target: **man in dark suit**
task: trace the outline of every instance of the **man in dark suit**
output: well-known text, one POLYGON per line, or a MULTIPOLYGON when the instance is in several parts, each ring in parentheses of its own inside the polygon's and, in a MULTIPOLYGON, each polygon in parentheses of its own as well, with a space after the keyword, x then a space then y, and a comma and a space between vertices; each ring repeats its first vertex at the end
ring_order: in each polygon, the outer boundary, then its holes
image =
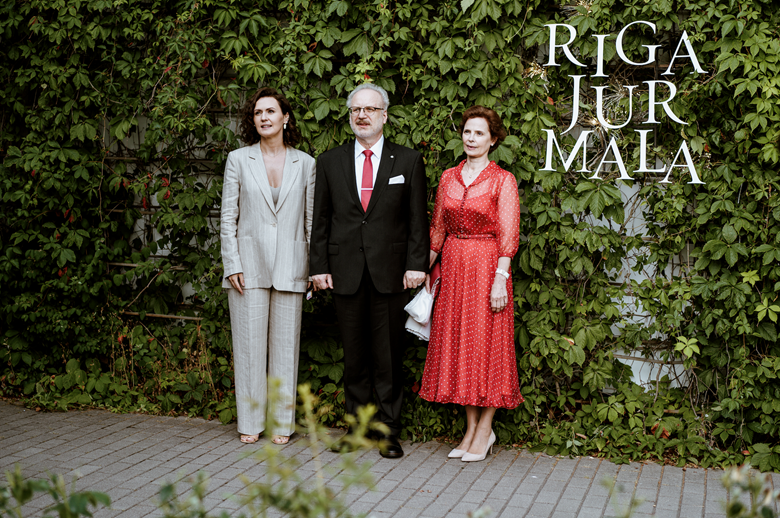
POLYGON ((401 430, 400 422, 403 393, 402 359, 406 337, 404 307, 408 301, 408 290, 424 283, 429 257, 429 240, 426 204, 427 186, 422 155, 416 151, 385 140, 383 134, 389 101, 386 91, 368 82, 356 88, 347 99, 350 121, 356 140, 322 154, 317 161, 315 196, 310 253, 310 273, 316 289, 332 289, 344 347, 345 367, 344 377, 346 410, 355 416, 358 408, 372 402, 374 392, 378 409, 375 419, 384 423, 390 430, 389 435, 380 438, 380 452, 384 457, 397 458, 404 454, 397 437, 401 430))

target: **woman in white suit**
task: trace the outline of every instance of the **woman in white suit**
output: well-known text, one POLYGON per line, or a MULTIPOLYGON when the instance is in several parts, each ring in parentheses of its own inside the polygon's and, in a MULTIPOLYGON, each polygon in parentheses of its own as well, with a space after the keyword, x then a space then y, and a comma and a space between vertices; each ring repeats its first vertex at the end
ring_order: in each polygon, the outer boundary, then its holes
POLYGON ((267 377, 281 380, 280 400, 274 415, 280 429, 272 430, 274 443, 285 444, 294 430, 296 393, 302 306, 302 297, 308 286, 309 246, 315 183, 315 159, 294 147, 301 139, 289 101, 274 88, 261 88, 248 101, 242 110, 241 137, 246 146, 230 153, 225 166, 220 231, 224 272, 222 287, 227 288, 232 331, 236 395, 238 416, 238 430, 243 443, 255 443, 265 428, 267 377))

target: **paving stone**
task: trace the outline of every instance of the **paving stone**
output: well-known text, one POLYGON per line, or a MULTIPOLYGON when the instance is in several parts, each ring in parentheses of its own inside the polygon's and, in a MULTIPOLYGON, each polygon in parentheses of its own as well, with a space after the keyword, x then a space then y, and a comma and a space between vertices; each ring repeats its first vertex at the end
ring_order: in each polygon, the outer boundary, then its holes
POLYGON ((442 504, 435 502, 423 511, 419 516, 427 518, 443 518, 449 516, 450 511, 451 507, 446 504, 442 504))
POLYGON ((603 518, 604 516, 603 507, 582 507, 577 515, 578 518, 603 518))
POLYGON ((117 515, 116 514, 117 518, 141 518, 149 515, 158 510, 154 507, 150 506, 144 506, 138 505, 121 513, 117 515))
POLYGON ((557 503, 560 498, 560 492, 554 492, 548 489, 546 489, 536 494, 534 500, 536 502, 553 504, 557 503))
MULTIPOLYGON (((356 485, 345 490, 333 471, 324 473, 325 483, 346 501, 352 513, 366 512, 376 517, 391 516, 402 518, 465 518, 468 512, 487 506, 495 510, 490 518, 510 517, 599 518, 616 514, 612 503, 627 506, 632 497, 646 499, 637 508, 633 517, 722 518, 726 493, 720 485, 721 470, 686 469, 649 464, 616 465, 595 457, 561 458, 512 449, 499 449, 484 462, 467 464, 446 457, 452 446, 433 442, 418 444, 404 443, 406 455, 398 460, 382 459, 374 448, 351 454, 358 464, 367 463, 377 485, 375 492, 356 485), (601 483, 605 478, 625 487, 624 492, 611 495, 601 483)), ((244 475, 251 481, 265 482, 265 463, 241 455, 259 451, 267 441, 249 447, 238 443, 235 427, 196 419, 114 414, 98 411, 39 414, 0 401, 0 469, 10 469, 19 462, 26 477, 44 477, 46 471, 61 473, 71 480, 78 472, 77 488, 103 491, 111 497, 115 507, 95 511, 96 518, 161 517, 162 513, 154 507, 161 483, 180 481, 177 487, 182 497, 188 493, 191 476, 199 471, 209 474, 209 483, 204 504, 214 514, 224 511, 233 517, 248 510, 230 495, 246 493, 239 476, 244 475)), ((315 488, 317 464, 306 438, 295 434, 283 452, 296 458, 300 466, 296 473, 308 489, 315 488)), ((315 445, 320 464, 338 467, 339 456, 330 452, 325 445, 315 445)), ((46 494, 24 507, 36 515, 52 501, 46 494)), ((277 510, 270 510, 269 516, 282 516, 277 510)))
POLYGON ((587 493, 587 487, 567 486, 561 494, 561 497, 567 499, 582 500, 587 493))
POLYGON ((557 503, 555 508, 556 512, 559 511, 573 512, 576 513, 580 508, 582 503, 580 500, 576 500, 561 498, 557 503))
POLYGON ((534 495, 521 493, 516 493, 511 498, 508 503, 510 506, 519 507, 530 508, 534 501, 534 495))
POLYGON ((590 486, 593 482, 593 477, 584 477, 575 473, 573 477, 568 481, 567 487, 579 487, 586 488, 590 486))
POLYGON ((527 518, 540 518, 542 517, 547 518, 551 515, 554 508, 554 504, 535 502, 528 511, 527 518))
POLYGON ((463 495, 462 502, 481 505, 481 504, 485 503, 488 497, 488 492, 470 489, 463 495))
MULTIPOLYGON (((404 505, 405 508, 414 508, 418 509, 423 510, 430 506, 436 499, 433 497, 421 495, 415 495, 406 501, 404 505)), ((352 509, 352 507, 349 508, 352 509)))
POLYGON ((496 486, 490 491, 489 496, 489 501, 494 502, 503 502, 509 500, 512 496, 516 488, 511 487, 501 486, 496 486))
POLYGON ((704 515, 704 508, 697 506, 689 506, 683 505, 680 509, 680 516, 688 518, 698 518, 704 515))
POLYGON ((594 495, 588 494, 583 502, 583 507, 596 507, 603 508, 607 501, 607 497, 602 495, 594 495))

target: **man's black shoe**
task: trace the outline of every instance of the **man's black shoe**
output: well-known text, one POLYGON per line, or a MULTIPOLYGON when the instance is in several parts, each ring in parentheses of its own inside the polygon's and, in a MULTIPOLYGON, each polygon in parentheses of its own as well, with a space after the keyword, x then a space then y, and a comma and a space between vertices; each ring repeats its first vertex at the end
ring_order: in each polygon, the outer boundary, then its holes
POLYGON ((380 455, 385 458, 399 458, 405 455, 398 439, 395 435, 381 435, 378 440, 379 442, 379 447, 380 455))

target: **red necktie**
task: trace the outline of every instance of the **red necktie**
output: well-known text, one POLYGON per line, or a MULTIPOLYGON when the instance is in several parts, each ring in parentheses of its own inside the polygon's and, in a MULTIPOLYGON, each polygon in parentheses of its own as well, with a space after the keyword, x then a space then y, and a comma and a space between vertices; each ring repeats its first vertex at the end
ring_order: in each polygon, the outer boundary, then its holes
POLYGON ((371 196, 373 187, 373 168, 371 158, 373 152, 369 150, 366 150, 362 152, 365 156, 363 167, 361 194, 361 203, 364 210, 367 210, 371 196))

